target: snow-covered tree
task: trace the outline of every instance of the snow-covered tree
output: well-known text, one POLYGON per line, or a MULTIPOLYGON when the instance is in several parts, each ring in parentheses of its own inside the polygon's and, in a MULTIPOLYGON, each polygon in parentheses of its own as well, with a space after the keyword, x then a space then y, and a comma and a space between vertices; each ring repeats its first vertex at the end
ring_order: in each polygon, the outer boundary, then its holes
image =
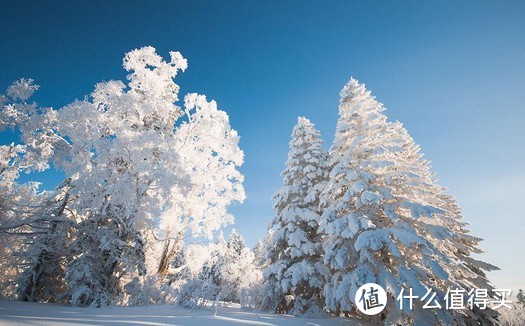
POLYGON ((11 298, 16 297, 16 279, 19 273, 19 264, 16 253, 24 248, 24 240, 20 233, 27 230, 20 230, 19 234, 11 234, 12 225, 16 225, 22 214, 27 212, 15 211, 13 209, 21 200, 23 202, 32 197, 33 189, 25 189, 20 186, 14 181, 20 172, 13 162, 18 158, 18 154, 23 150, 23 146, 16 146, 12 144, 8 146, 0 146, 0 271, 0 297, 11 298))
MULTIPOLYGON (((12 298, 17 297, 23 300, 34 301, 56 301, 65 288, 62 278, 65 264, 65 244, 69 238, 62 228, 64 202, 68 201, 61 190, 57 196, 52 192, 38 193, 38 184, 33 182, 22 184, 16 182, 21 173, 29 173, 39 171, 46 168, 48 156, 45 147, 35 140, 43 136, 39 129, 32 130, 36 122, 31 118, 45 115, 48 110, 39 108, 35 103, 28 103, 28 99, 38 88, 31 79, 21 79, 8 88, 6 96, 0 98, 0 130, 7 128, 31 133, 24 137, 26 143, 0 146, 0 264, 3 295, 12 298)), ((46 128, 45 123, 41 122, 40 127, 46 128)))
POLYGON ((248 248, 243 248, 238 256, 237 265, 234 261, 232 264, 234 265, 239 276, 235 279, 239 280, 237 284, 238 292, 238 300, 242 307, 254 308, 258 306, 258 295, 263 276, 258 264, 257 264, 254 252, 248 248))
MULTIPOLYGON (((264 238, 263 240, 259 239, 255 245, 252 250, 254 254, 255 260, 257 266, 262 266, 264 263, 265 247, 264 238)), ((269 233, 268 232, 265 234, 265 238, 268 237, 269 233)))
POLYGON ((217 277, 220 289, 220 299, 225 301, 238 302, 242 304, 245 296, 257 284, 260 279, 260 273, 255 262, 255 257, 252 251, 248 249, 242 236, 233 228, 226 244, 225 252, 222 254, 217 263, 217 277))
POLYGON ((206 306, 208 302, 216 302, 221 291, 219 281, 219 263, 226 250, 226 243, 220 231, 215 242, 204 245, 191 245, 188 247, 186 261, 187 265, 183 270, 186 279, 183 281, 179 297, 179 303, 188 307, 196 307, 201 308, 206 306))
POLYGON ((469 235, 457 204, 452 197, 445 194, 445 189, 437 185, 434 173, 430 171, 429 163, 423 159, 418 146, 399 122, 387 122, 383 107, 364 86, 352 78, 340 92, 339 116, 334 141, 329 152, 329 180, 321 198, 321 205, 324 209, 320 224, 321 230, 326 234, 323 245, 325 263, 329 266, 331 275, 324 289, 327 307, 333 313, 349 313, 353 310, 355 293, 361 285, 371 282, 379 284, 387 291, 388 303, 384 311, 370 320, 388 324, 395 323, 463 324, 471 320, 488 324, 493 323, 495 314, 492 310, 448 310, 424 309, 416 300, 413 310, 399 310, 396 300, 405 288, 405 295, 410 288, 421 298, 429 289, 443 299, 448 289, 461 289, 467 292, 476 288, 493 289, 483 271, 497 269, 492 265, 473 259, 470 254, 482 252, 478 246, 481 239, 469 235))
MULTIPOLYGON (((67 296, 73 304, 105 305, 125 301, 126 285, 151 282, 137 282, 137 277, 158 274, 162 281, 175 255, 181 249, 184 238, 190 236, 211 236, 212 232, 233 220, 226 208, 230 203, 243 200, 242 175, 235 169, 243 162, 243 154, 238 146, 239 136, 230 126, 227 114, 219 109, 214 101, 208 102, 204 96, 193 94, 186 95, 184 109, 177 106, 179 86, 173 81, 179 70, 186 70, 187 62, 178 52, 170 52, 170 61, 164 61, 151 46, 128 52, 124 59, 124 68, 129 72, 128 83, 112 81, 97 84, 91 96, 56 110, 38 107, 35 103, 27 103, 28 98, 38 87, 30 80, 21 79, 9 88, 7 97, 2 97, 2 109, 0 113, 0 127, 16 127, 21 133, 22 145, 1 149, 7 152, 5 163, 14 169, 1 170, 6 185, 17 178, 20 168, 28 172, 45 170, 52 164, 66 175, 68 188, 64 211, 68 221, 74 223, 65 273, 67 296)), ((35 253, 49 247, 43 237, 34 237, 32 242, 35 253)), ((28 227, 28 223, 21 222, 19 226, 28 227)), ((51 223, 51 229, 56 231, 55 224, 51 223)), ((63 243, 51 245, 61 248, 63 243)))
POLYGON ((24 272, 27 257, 23 253, 27 250, 30 239, 35 235, 32 228, 25 223, 21 223, 21 220, 25 220, 32 215, 34 210, 24 206, 31 202, 37 205, 41 200, 34 191, 33 187, 14 184, 10 187, 5 187, 2 178, 2 173, 0 173, 0 271, 0 297, 14 299, 18 297, 19 288, 17 285, 20 274, 24 272))
POLYGON ((263 308, 281 313, 288 313, 304 315, 315 315, 322 312, 323 306, 322 290, 326 269, 322 261, 321 246, 321 236, 318 231, 319 213, 319 195, 323 188, 327 174, 325 168, 326 155, 322 148, 322 142, 319 137, 319 133, 308 119, 300 117, 292 133, 289 152, 285 170, 281 174, 284 180, 284 186, 274 197, 274 208, 276 212, 276 216, 270 226, 271 237, 267 241, 267 247, 263 289, 263 308))
POLYGON ((17 279, 18 299, 26 301, 51 302, 63 302, 67 300, 64 295, 67 291, 67 287, 64 281, 66 265, 71 254, 69 247, 71 243, 74 224, 67 215, 66 209, 69 199, 69 185, 67 181, 56 190, 49 195, 57 195, 44 202, 39 210, 30 218, 24 221, 33 231, 28 233, 27 246, 19 256, 23 257, 25 269, 17 279))
POLYGON ((234 229, 226 242, 220 232, 215 242, 206 246, 194 245, 188 248, 188 257, 185 257, 186 268, 181 268, 180 272, 185 274, 185 280, 181 290, 180 301, 183 305, 194 307, 203 307, 208 302, 214 302, 215 306, 219 301, 238 302, 242 305, 249 304, 248 296, 252 295, 253 289, 260 283, 261 274, 255 262, 254 254, 246 246, 243 237, 234 229), (204 251, 199 251, 199 256, 196 261, 190 258, 195 257, 194 251, 200 248, 208 248, 204 251), (192 272, 196 265, 199 269, 198 273, 192 272))
POLYGON ((248 251, 244 240, 240 234, 234 229, 233 229, 226 243, 223 254, 222 252, 215 266, 216 272, 216 281, 219 288, 219 296, 220 300, 235 302, 240 302, 240 287, 243 276, 243 267, 244 269, 242 258, 244 252, 248 251))
POLYGON ((236 168, 243 163, 243 153, 238 146, 239 138, 236 131, 230 127, 228 115, 223 111, 217 109, 216 101, 207 102, 205 97, 197 94, 188 94, 185 98, 185 111, 188 117, 188 121, 177 127, 174 147, 179 157, 179 168, 191 177, 191 182, 173 196, 175 200, 172 206, 162 214, 162 236, 165 240, 157 271, 161 279, 167 274, 171 262, 177 253, 183 246, 183 237, 194 236, 203 236, 210 238, 214 231, 227 224, 233 222, 233 216, 227 212, 227 207, 233 202, 242 202, 245 196, 242 184, 244 177, 236 168))

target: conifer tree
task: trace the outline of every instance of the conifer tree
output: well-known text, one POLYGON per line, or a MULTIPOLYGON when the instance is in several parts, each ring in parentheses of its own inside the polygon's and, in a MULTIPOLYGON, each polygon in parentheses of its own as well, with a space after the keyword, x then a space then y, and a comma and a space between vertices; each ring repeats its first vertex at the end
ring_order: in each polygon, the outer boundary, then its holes
POLYGON ((495 322, 493 310, 468 310, 423 309, 420 301, 414 301, 414 308, 400 310, 396 300, 402 293, 407 294, 410 288, 421 298, 430 290, 443 299, 448 289, 460 289, 468 292, 473 289, 493 289, 484 272, 497 267, 471 258, 471 253, 481 252, 478 246, 481 239, 469 235, 457 204, 451 196, 444 194, 445 189, 437 185, 434 173, 430 171, 429 164, 422 156, 420 149, 399 122, 387 122, 383 107, 362 84, 351 78, 340 93, 339 117, 334 140, 329 152, 329 180, 321 198, 321 205, 324 209, 320 224, 321 230, 326 234, 323 245, 325 255, 324 260, 330 269, 330 277, 325 287, 327 309, 335 313, 351 313, 355 304, 354 297, 357 290, 361 285, 371 282, 381 285, 387 292, 388 302, 381 315, 370 317, 369 321, 390 324, 422 323, 439 324, 464 324, 472 320, 488 324, 495 322))
POLYGON ((221 290, 221 300, 228 301, 239 301, 239 297, 241 289, 241 283, 243 276, 243 269, 247 267, 242 265, 243 259, 243 254, 247 250, 245 242, 242 236, 234 229, 233 230, 228 239, 225 250, 222 254, 218 262, 217 271, 219 280, 218 280, 221 290))
POLYGON ((271 236, 267 241, 267 252, 264 275, 263 291, 264 295, 263 308, 281 313, 304 314, 320 314, 324 305, 322 297, 323 278, 326 269, 322 263, 320 243, 322 236, 318 233, 319 207, 319 195, 324 186, 326 175, 324 166, 326 155, 322 148, 322 142, 319 137, 319 133, 308 119, 300 117, 293 130, 286 167, 282 174, 284 181, 284 186, 274 197, 274 208, 277 214, 270 227, 271 236))

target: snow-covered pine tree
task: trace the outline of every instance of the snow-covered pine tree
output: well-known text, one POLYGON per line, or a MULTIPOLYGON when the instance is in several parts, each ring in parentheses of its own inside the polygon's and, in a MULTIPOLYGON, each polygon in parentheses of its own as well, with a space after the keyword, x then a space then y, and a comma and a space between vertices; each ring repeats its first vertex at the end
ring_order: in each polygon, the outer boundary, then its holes
POLYGON ((229 251, 234 255, 240 255, 245 247, 246 249, 246 244, 244 238, 239 234, 235 228, 233 228, 230 235, 228 238, 227 245, 228 251, 229 251))
POLYGON ((243 237, 233 228, 232 231, 227 241, 225 250, 219 258, 216 269, 217 275, 217 279, 220 290, 220 300, 235 302, 240 302, 240 289, 243 272, 250 272, 242 270, 248 266, 243 266, 242 254, 247 250, 243 237))
MULTIPOLYGON (((263 240, 259 239, 253 248, 252 251, 254 254, 255 262, 257 266, 261 267, 262 264, 264 264, 264 257, 265 253, 264 251, 265 247, 264 238, 263 240)), ((268 236, 268 232, 265 236, 265 237, 268 236)))
POLYGON ((246 247, 240 251, 237 263, 234 263, 236 267, 236 270, 239 276, 236 277, 238 288, 237 298, 241 305, 241 307, 246 307, 255 308, 258 304, 258 293, 262 280, 262 274, 253 251, 246 247))
POLYGON ((233 302, 237 302, 244 304, 243 300, 247 292, 251 292, 254 285, 256 285, 260 278, 260 273, 255 262, 255 257, 252 251, 247 248, 243 237, 234 229, 233 229, 227 241, 225 250, 220 256, 217 262, 217 266, 216 270, 217 276, 217 280, 220 292, 220 300, 233 302))
POLYGON ((325 269, 322 261, 321 248, 321 236, 318 232, 319 208, 319 196, 324 186, 326 178, 325 163, 326 155, 322 148, 322 141, 319 137, 319 133, 308 119, 300 117, 292 132, 288 157, 285 169, 282 173, 284 181, 284 186, 274 197, 274 208, 276 212, 276 216, 270 226, 271 237, 267 240, 267 247, 263 289, 263 308, 281 313, 290 313, 300 315, 314 315, 322 313, 323 305, 322 291, 325 269))
POLYGON ((492 265, 472 259, 471 254, 481 252, 478 246, 480 239, 469 235, 465 223, 461 221, 461 212, 452 197, 444 194, 445 189, 437 185, 435 177, 413 140, 399 122, 387 122, 383 107, 362 84, 352 78, 340 92, 339 118, 334 141, 329 152, 329 180, 321 198, 321 206, 324 210, 320 223, 321 230, 326 234, 323 245, 325 263, 329 266, 331 275, 324 289, 327 308, 334 313, 349 313, 353 310, 355 293, 360 286, 369 282, 377 283, 387 290, 388 304, 380 316, 369 317, 369 321, 390 324, 462 324, 473 321, 489 324, 494 322, 494 312, 490 310, 468 310, 422 309, 421 301, 414 301, 414 309, 400 310, 396 300, 404 287, 406 295, 410 287, 421 298, 430 290, 443 299, 448 289, 458 288, 467 292, 477 288, 491 290, 491 286, 483 271, 497 269, 492 265))

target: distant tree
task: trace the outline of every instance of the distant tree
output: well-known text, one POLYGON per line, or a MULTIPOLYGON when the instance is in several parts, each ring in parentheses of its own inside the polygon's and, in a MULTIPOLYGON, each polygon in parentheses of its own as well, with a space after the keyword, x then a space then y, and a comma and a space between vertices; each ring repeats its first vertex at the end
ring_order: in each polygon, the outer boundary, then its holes
POLYGON ((322 313, 323 305, 322 290, 326 269, 322 261, 321 246, 321 236, 318 232, 319 210, 319 195, 324 186, 326 177, 325 164, 326 155, 322 148, 322 142, 319 137, 319 133, 308 119, 300 117, 292 133, 286 168, 282 173, 284 180, 284 186, 274 197, 274 207, 276 214, 269 231, 270 235, 266 242, 266 261, 264 265, 263 302, 263 308, 281 313, 290 313, 298 315, 317 315, 322 313))
POLYGON ((265 246, 263 240, 261 240, 259 239, 255 245, 252 250, 255 258, 255 264, 256 262, 257 266, 261 266, 264 262, 264 258, 265 252, 264 253, 265 246))
POLYGON ((203 288, 210 275, 204 271, 205 265, 209 266, 210 260, 215 259, 216 246, 224 244, 224 239, 219 239, 214 243, 210 243, 206 245, 200 244, 191 244, 187 246, 184 251, 184 265, 178 268, 170 273, 171 283, 171 287, 175 288, 177 292, 177 299, 179 304, 188 307, 197 307, 201 304, 201 300, 214 300, 215 289, 209 293, 203 294, 203 288))
POLYGON ((517 300, 517 304, 518 303, 524 306, 525 308, 525 294, 523 290, 521 288, 516 296, 517 300))
MULTIPOLYGON (((201 249, 199 258, 202 262, 189 261, 190 257, 186 257, 186 261, 188 265, 184 272, 188 276, 182 287, 180 299, 180 303, 187 306, 194 307, 204 307, 208 302, 212 302, 215 306, 219 301, 236 302, 244 305, 246 294, 251 294, 253 289, 260 281, 261 275, 255 263, 255 259, 253 254, 245 245, 244 239, 234 228, 226 243, 220 232, 215 243, 210 244, 206 247, 205 254, 201 249), (195 265, 199 269, 198 273, 190 272, 195 269, 195 265)), ((190 256, 192 250, 196 246, 190 247, 190 256)))
POLYGON ((415 300, 413 310, 400 310, 396 300, 405 288, 405 295, 410 287, 421 298, 429 289, 443 299, 448 289, 461 289, 467 291, 477 288, 492 290, 484 271, 498 269, 492 265, 473 259, 470 254, 482 252, 478 246, 481 239, 469 235, 457 204, 452 197, 444 194, 445 189, 436 184, 434 173, 430 171, 428 162, 422 158, 419 148, 399 122, 387 122, 383 107, 363 85, 351 78, 340 93, 339 117, 334 140, 329 152, 329 180, 321 198, 321 205, 324 209, 319 228, 326 234, 323 244, 325 263, 329 266, 331 275, 324 290, 327 308, 334 313, 353 313, 355 293, 360 286, 369 282, 377 283, 386 289, 389 298, 385 309, 380 315, 368 318, 369 322, 392 324, 418 323, 442 324, 478 322, 484 324, 496 323, 495 319, 496 313, 490 309, 458 310, 442 310, 423 309, 419 301, 415 300))
POLYGON ((260 281, 260 272, 257 268, 253 252, 248 249, 242 236, 234 229, 228 239, 225 251, 218 261, 217 271, 218 281, 220 288, 220 300, 243 303, 246 292, 250 292, 253 287, 260 281))
MULTIPOLYGON (((218 259, 216 266, 216 275, 220 293, 218 294, 221 300, 233 302, 240 302, 241 283, 243 276, 243 272, 248 273, 248 271, 244 271, 242 270, 248 266, 243 266, 243 255, 247 250, 245 242, 241 235, 234 229, 233 229, 226 244, 225 250, 218 259)), ((253 265, 253 260, 250 265, 253 265)))

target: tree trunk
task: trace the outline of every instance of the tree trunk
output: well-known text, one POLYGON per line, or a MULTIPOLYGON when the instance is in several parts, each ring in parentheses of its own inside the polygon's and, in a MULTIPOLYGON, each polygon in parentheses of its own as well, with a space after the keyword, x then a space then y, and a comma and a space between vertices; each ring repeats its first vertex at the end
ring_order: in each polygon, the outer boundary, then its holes
POLYGON ((183 233, 181 230, 177 235, 175 239, 171 240, 167 239, 160 259, 159 266, 157 272, 160 281, 164 280, 168 272, 170 266, 177 253, 182 247, 182 239, 183 233))

